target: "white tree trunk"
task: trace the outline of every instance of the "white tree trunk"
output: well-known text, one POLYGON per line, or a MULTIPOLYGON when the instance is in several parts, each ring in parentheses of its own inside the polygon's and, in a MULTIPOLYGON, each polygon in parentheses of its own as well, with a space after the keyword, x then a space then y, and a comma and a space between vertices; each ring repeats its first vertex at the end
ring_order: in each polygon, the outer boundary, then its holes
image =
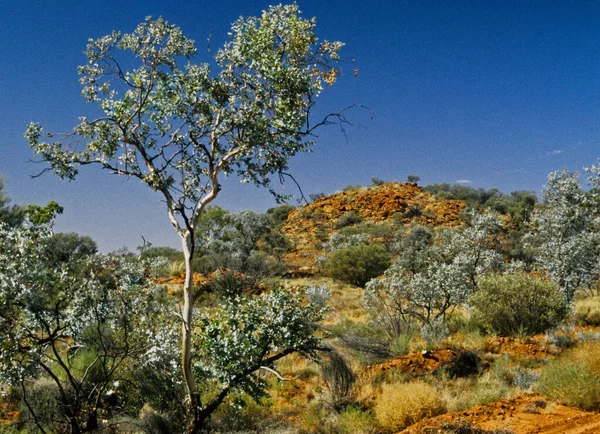
POLYGON ((186 409, 187 415, 187 432, 192 433, 198 430, 198 423, 201 405, 200 399, 195 380, 191 369, 192 347, 193 313, 194 301, 193 285, 194 273, 192 260, 194 255, 192 243, 193 241, 193 235, 188 232, 182 238, 182 243, 186 268, 185 281, 183 291, 182 330, 182 371, 188 394, 188 402, 189 408, 186 409))

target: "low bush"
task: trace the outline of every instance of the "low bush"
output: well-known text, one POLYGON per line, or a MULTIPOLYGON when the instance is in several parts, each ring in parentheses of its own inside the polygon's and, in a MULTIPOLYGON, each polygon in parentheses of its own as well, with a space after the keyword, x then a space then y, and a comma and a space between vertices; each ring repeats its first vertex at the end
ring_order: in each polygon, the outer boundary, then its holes
POLYGON ((585 361, 577 360, 562 359, 549 363, 542 373, 539 385, 539 391, 545 396, 550 399, 556 400, 565 405, 577 407, 586 410, 596 410, 600 409, 600 379, 597 373, 593 371, 585 361))
POLYGON ((362 244, 357 246, 353 246, 333 252, 328 259, 325 267, 327 274, 331 277, 357 286, 362 287, 371 279, 380 275, 390 266, 390 255, 383 245, 377 244, 368 245, 362 244))
POLYGON ((382 390, 376 401, 374 409, 377 420, 383 428, 391 430, 400 430, 424 418, 435 416, 443 413, 447 410, 444 402, 439 396, 439 392, 433 386, 420 382, 388 384, 382 386, 382 390))
POLYGON ((479 282, 478 289, 471 299, 471 303, 475 310, 475 317, 486 330, 496 333, 502 336, 531 335, 543 332, 558 325, 568 315, 569 310, 564 297, 559 288, 555 283, 530 276, 522 272, 500 275, 494 274, 482 277, 479 282))
POLYGON ((354 211, 350 211, 337 219, 334 226, 338 229, 359 224, 363 221, 359 214, 354 211))

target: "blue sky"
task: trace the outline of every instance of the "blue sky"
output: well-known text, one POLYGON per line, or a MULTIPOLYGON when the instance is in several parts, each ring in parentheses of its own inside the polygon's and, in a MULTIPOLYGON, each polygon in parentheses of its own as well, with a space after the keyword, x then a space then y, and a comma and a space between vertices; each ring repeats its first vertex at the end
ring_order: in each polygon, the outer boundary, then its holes
MULTIPOLYGON (((504 1, 310 1, 297 1, 305 17, 317 16, 317 34, 323 39, 345 41, 346 74, 320 98, 318 110, 323 114, 357 103, 371 107, 375 115, 357 111, 350 118, 359 125, 348 129, 346 138, 335 126, 321 131, 312 153, 296 156, 290 168, 306 194, 337 191, 349 184, 370 184, 370 177, 404 181, 408 173, 420 175, 422 184, 463 181, 474 187, 496 187, 507 192, 519 189, 540 191, 549 172, 564 168, 576 170, 595 163, 600 154, 600 2, 504 1), (356 79, 351 72, 355 66, 360 71, 356 79)), ((104 251, 140 245, 142 235, 157 245, 179 246, 159 197, 138 183, 86 167, 75 182, 62 181, 50 174, 30 180, 42 167, 27 161, 32 154, 22 135, 28 122, 37 121, 50 131, 69 131, 81 116, 94 111, 80 99, 76 66, 85 62, 83 52, 88 38, 104 36, 114 30, 129 32, 147 16, 160 16, 177 25, 198 44, 197 62, 208 60, 204 47, 212 31, 215 48, 224 42, 229 26, 239 15, 259 15, 271 2, 222 0, 218 2, 188 1, 25 1, 4 3, 0 12, 0 172, 15 203, 45 203, 54 199, 66 208, 55 229, 91 235, 104 251)), ((267 192, 234 181, 226 183, 217 204, 233 211, 252 208, 261 212, 276 204, 267 192)), ((286 184, 285 191, 295 193, 294 185, 286 184)))

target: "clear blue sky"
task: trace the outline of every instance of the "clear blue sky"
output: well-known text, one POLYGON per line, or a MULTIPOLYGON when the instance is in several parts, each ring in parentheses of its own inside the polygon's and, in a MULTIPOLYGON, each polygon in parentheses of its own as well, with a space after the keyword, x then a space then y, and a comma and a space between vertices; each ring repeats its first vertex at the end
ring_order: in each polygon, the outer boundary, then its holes
MULTIPOLYGON (((323 39, 346 41, 343 56, 356 62, 347 64, 347 74, 321 97, 319 111, 333 111, 358 102, 374 109, 374 119, 359 111, 352 117, 363 128, 349 128, 347 140, 335 127, 322 130, 312 153, 295 158, 290 167, 306 193, 333 192, 349 184, 369 184, 371 176, 387 180, 404 180, 409 173, 420 175, 422 184, 464 181, 475 187, 496 187, 507 192, 519 189, 540 190, 549 172, 563 168, 578 170, 595 162, 600 155, 600 2, 596 1, 371 1, 297 1, 306 17, 317 16, 317 32, 323 39), (359 68, 358 78, 352 78, 351 68, 359 68)), ((192 1, 35 1, 3 2, 0 15, 0 172, 15 203, 45 203, 54 199, 66 208, 55 228, 91 235, 105 252, 124 246, 134 249, 144 236, 156 245, 179 246, 159 198, 141 184, 86 167, 75 182, 62 181, 50 174, 33 180, 28 177, 42 168, 27 161, 32 155, 22 135, 28 122, 37 121, 50 131, 69 131, 80 116, 93 110, 80 99, 76 66, 86 61, 82 53, 88 38, 104 36, 114 30, 129 32, 148 15, 161 16, 182 29, 199 47, 198 61, 208 60, 203 49, 212 31, 214 47, 222 43, 231 23, 240 15, 259 15, 271 2, 250 0, 192 1)), ((233 211, 245 209, 265 210, 275 204, 269 194, 253 187, 227 183, 217 204, 233 211)), ((295 192, 290 183, 285 190, 295 192)))

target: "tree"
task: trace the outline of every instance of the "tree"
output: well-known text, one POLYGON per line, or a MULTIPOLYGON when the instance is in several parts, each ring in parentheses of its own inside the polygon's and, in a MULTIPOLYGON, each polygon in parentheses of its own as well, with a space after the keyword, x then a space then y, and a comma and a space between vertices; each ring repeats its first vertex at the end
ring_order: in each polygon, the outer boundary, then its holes
POLYGON ((580 286, 591 285, 598 277, 598 258, 600 243, 598 235, 598 222, 593 214, 593 204, 581 187, 577 173, 558 171, 549 174, 547 183, 542 191, 543 206, 533 212, 531 219, 534 231, 526 236, 529 247, 534 248, 536 266, 558 284, 568 303, 572 301, 576 291, 580 286))
POLYGON ((8 205, 11 201, 10 197, 5 194, 4 189, 4 182, 1 176, 0 179, 0 221, 14 227, 19 225, 23 221, 25 214, 25 208, 17 205, 8 205))
POLYGON ((428 229, 416 226, 395 245, 395 249, 399 251, 399 256, 381 279, 373 279, 365 286, 365 306, 370 313, 392 337, 396 336, 415 320, 425 328, 430 330, 443 322, 448 312, 465 302, 476 289, 478 278, 488 272, 501 269, 503 265, 503 259, 493 248, 500 229, 500 222, 495 216, 470 209, 466 215, 468 219, 467 227, 459 229, 440 229, 434 235, 428 229))
POLYGON ((218 72, 212 72, 209 64, 193 64, 191 59, 196 53, 194 42, 183 35, 180 29, 161 19, 148 19, 129 35, 117 32, 89 42, 86 52, 88 63, 79 68, 83 99, 99 105, 104 114, 93 120, 83 117, 71 134, 49 135, 42 141, 42 126, 31 123, 25 134, 36 155, 48 162, 52 171, 63 178, 75 179, 80 166, 96 164, 116 174, 137 178, 164 197, 169 218, 182 243, 186 267, 182 313, 182 370, 188 393, 188 432, 199 430, 202 405, 192 370, 192 316, 195 297, 193 289, 193 262, 198 224, 207 207, 221 191, 220 177, 236 173, 242 181, 270 188, 272 174, 284 175, 290 157, 309 148, 312 143, 308 139, 315 128, 336 121, 344 122, 344 111, 329 115, 319 122, 311 123, 311 111, 325 84, 333 85, 340 71, 333 66, 339 59, 340 42, 319 41, 314 33, 315 21, 303 19, 295 5, 271 7, 259 17, 240 18, 233 24, 229 41, 212 56, 218 72), (119 57, 132 54, 140 66, 129 71, 119 57))
POLYGON ((407 177, 407 182, 412 183, 418 183, 416 182, 420 181, 420 177, 416 175, 409 174, 407 177))
POLYGON ((0 381, 19 388, 28 413, 25 422, 40 432, 89 432, 98 428, 101 416, 109 404, 106 397, 119 379, 127 379, 128 388, 133 390, 130 373, 157 363, 159 367, 170 366, 166 359, 176 359, 177 353, 175 322, 165 315, 162 288, 152 284, 146 276, 148 264, 127 262, 123 264, 114 259, 89 256, 73 250, 58 263, 56 253, 47 247, 52 235, 50 225, 28 224, 14 228, 0 223, 0 381), (36 395, 37 379, 46 378, 46 389, 54 398, 53 412, 39 405, 36 395))

